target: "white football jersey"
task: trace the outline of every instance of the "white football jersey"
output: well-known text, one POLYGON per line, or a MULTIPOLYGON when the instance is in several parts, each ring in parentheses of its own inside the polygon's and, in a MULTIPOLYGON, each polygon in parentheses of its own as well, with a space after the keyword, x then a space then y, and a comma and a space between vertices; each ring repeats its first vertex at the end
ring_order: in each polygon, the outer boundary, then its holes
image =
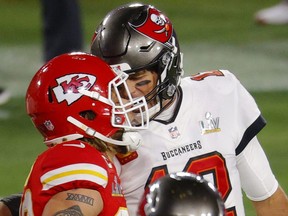
POLYGON ((146 186, 160 177, 169 173, 184 171, 196 173, 202 175, 209 181, 213 182, 221 193, 225 203, 227 215, 245 215, 242 198, 241 184, 236 162, 236 156, 240 154, 254 136, 265 126, 265 122, 253 98, 241 84, 233 74, 228 71, 223 70, 221 71, 214 71, 204 72, 194 76, 183 78, 181 82, 180 94, 177 99, 180 103, 162 113, 160 117, 169 114, 173 108, 173 118, 170 123, 158 121, 151 121, 150 125, 148 130, 140 131, 143 137, 143 145, 135 152, 129 155, 119 158, 118 165, 122 186, 125 194, 130 215, 136 215, 139 200, 140 200, 146 186))

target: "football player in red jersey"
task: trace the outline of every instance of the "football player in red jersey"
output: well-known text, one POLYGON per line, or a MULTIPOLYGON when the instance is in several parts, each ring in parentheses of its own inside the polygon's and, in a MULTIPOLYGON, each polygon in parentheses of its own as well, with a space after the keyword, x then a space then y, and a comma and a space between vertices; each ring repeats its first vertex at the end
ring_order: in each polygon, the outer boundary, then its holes
POLYGON ((126 153, 137 148, 141 142, 141 137, 135 129, 147 127, 140 122, 135 126, 133 118, 135 110, 139 114, 148 107, 144 98, 123 100, 117 88, 125 89, 127 76, 126 74, 114 72, 104 61, 90 54, 80 53, 71 53, 58 56, 48 62, 40 68, 31 81, 26 94, 26 104, 27 112, 35 126, 44 137, 44 143, 49 147, 46 151, 39 155, 32 167, 24 188, 20 208, 20 216, 35 215, 106 215, 128 215, 126 204, 122 191, 119 178, 112 162, 115 153, 126 153))
POLYGON ((120 6, 108 13, 96 30, 92 40, 91 49, 92 54, 98 56, 114 67, 119 68, 129 75, 128 85, 132 96, 136 98, 145 95, 149 106, 150 121, 148 130, 140 131, 143 138, 143 145, 132 154, 121 156, 116 164, 121 169, 120 177, 130 215, 136 215, 137 207, 144 188, 159 178, 169 173, 182 171, 191 172, 202 175, 206 179, 213 182, 222 195, 228 215, 245 215, 242 197, 242 189, 253 203, 258 215, 288 215, 288 202, 287 197, 274 175, 264 152, 257 138, 258 134, 266 123, 253 98, 232 73, 226 70, 218 70, 203 72, 194 76, 182 78, 183 72, 182 67, 183 63, 178 40, 172 24, 168 17, 153 6, 134 3, 120 6), (137 173, 137 178, 130 178, 137 173))

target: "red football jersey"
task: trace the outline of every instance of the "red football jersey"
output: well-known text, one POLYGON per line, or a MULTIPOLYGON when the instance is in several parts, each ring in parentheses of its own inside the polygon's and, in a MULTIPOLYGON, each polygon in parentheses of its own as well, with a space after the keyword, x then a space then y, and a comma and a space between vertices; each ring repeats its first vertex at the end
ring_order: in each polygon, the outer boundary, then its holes
POLYGON ((120 181, 115 168, 109 159, 89 144, 78 141, 71 141, 65 143, 59 144, 47 150, 38 157, 33 166, 25 184, 24 191, 20 208, 20 215, 41 215, 46 204, 52 196, 61 191, 80 188, 93 189, 99 191, 102 197, 104 205, 103 210, 100 215, 128 215, 127 211, 126 202, 122 193, 122 189, 120 185, 120 181))

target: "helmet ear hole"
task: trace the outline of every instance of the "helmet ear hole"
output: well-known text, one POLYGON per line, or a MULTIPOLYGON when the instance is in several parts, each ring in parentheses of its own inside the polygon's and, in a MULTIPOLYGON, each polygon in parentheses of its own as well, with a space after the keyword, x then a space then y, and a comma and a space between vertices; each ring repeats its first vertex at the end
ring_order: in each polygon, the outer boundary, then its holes
POLYGON ((95 119, 96 117, 96 113, 94 111, 90 110, 85 110, 87 111, 83 111, 79 113, 80 116, 88 120, 92 120, 91 121, 95 119))
POLYGON ((48 99, 49 103, 52 103, 53 101, 52 90, 50 86, 49 85, 48 92, 48 99))

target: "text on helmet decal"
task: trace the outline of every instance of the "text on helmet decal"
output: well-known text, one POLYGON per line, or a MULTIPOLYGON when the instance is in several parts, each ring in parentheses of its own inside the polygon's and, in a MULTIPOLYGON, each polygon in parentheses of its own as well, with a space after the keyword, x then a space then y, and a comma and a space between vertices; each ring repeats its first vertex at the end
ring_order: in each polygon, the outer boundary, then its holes
POLYGON ((78 89, 83 89, 88 90, 93 86, 96 80, 96 77, 92 75, 84 74, 76 73, 78 74, 70 74, 56 79, 58 86, 54 87, 53 90, 54 93, 58 102, 60 103, 65 100, 66 100, 68 105, 69 105, 78 100, 83 94, 79 93, 78 89))
POLYGON ((161 12, 154 8, 149 8, 148 11, 148 15, 145 21, 141 24, 137 26, 136 26, 131 23, 128 24, 132 25, 130 26, 139 32, 149 37, 162 43, 164 43, 168 42, 171 37, 173 28, 171 23, 169 19, 161 13, 161 12))

